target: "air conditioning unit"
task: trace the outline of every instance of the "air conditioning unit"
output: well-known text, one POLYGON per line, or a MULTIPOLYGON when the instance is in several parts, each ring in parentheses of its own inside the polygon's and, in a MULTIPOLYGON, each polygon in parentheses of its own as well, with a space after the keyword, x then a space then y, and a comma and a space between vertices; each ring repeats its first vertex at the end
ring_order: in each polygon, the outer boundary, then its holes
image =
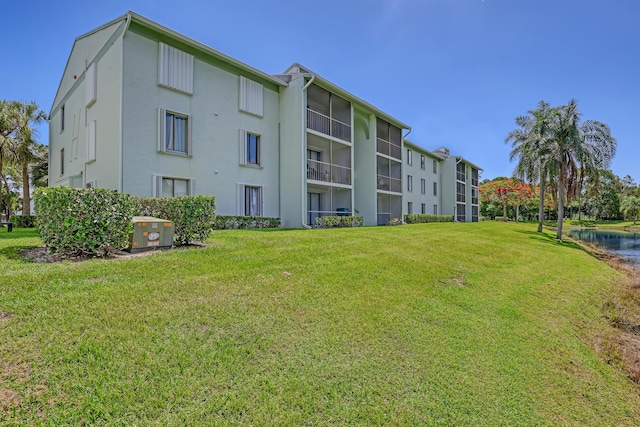
POLYGON ((133 230, 131 234, 129 251, 133 253, 160 248, 169 248, 173 246, 174 233, 175 229, 173 222, 168 220, 147 216, 137 216, 132 218, 133 230))

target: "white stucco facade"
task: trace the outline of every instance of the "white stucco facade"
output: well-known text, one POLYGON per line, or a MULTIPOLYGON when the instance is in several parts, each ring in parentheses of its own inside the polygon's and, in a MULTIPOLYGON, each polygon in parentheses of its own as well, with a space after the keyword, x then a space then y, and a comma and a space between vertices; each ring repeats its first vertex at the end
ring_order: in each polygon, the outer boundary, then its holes
MULTIPOLYGON (((452 173, 449 159, 403 140, 410 127, 298 64, 292 65, 285 73, 275 76, 264 73, 132 12, 76 39, 50 113, 49 145, 50 149, 49 185, 110 188, 138 196, 215 195, 218 215, 257 215, 281 218, 283 226, 295 228, 313 226, 317 217, 328 215, 361 215, 366 225, 383 224, 394 217, 399 219, 411 209, 415 213, 452 214, 445 206, 455 200, 455 164, 452 173), (407 164, 407 150, 415 151, 412 165, 407 164), (414 180, 411 192, 407 188, 408 175, 414 180), (427 160, 424 169, 420 163, 421 155, 427 160), (425 192, 421 191, 421 180, 425 180, 425 192), (431 162, 437 162, 437 172, 431 162)), ((471 220, 473 208, 469 203, 467 219, 471 220)))

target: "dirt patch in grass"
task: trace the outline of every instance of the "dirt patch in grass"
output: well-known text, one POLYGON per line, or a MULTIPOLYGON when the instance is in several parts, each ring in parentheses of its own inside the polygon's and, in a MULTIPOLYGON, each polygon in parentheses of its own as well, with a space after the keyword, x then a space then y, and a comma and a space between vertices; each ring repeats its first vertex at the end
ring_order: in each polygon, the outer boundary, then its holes
MULTIPOLYGON (((38 247, 36 248, 24 249, 20 251, 20 256, 24 259, 35 262, 46 263, 51 263, 67 261, 70 262, 82 262, 91 259, 125 259, 143 257, 162 252, 170 249, 155 249, 133 253, 123 251, 119 251, 105 257, 84 254, 75 256, 63 255, 55 253, 51 253, 44 247, 38 247)), ((197 243, 171 248, 171 250, 179 250, 183 249, 205 247, 205 244, 197 243)), ((0 322, 2 319, 0 316, 0 322)))

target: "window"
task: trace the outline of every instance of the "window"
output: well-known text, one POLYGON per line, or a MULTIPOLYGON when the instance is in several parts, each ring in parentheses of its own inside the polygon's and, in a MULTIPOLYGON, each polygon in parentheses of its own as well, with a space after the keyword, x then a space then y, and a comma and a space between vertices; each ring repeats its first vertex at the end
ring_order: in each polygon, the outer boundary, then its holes
POLYGON ((61 134, 64 130, 65 128, 65 105, 63 105, 60 110, 60 130, 61 134))
POLYGON ((424 155, 421 155, 421 169, 424 170, 426 169, 426 159, 424 155))
POLYGON ((433 160, 433 173, 436 174, 437 174, 438 168, 438 164, 436 160, 433 160))
POLYGON ((465 163, 459 161, 456 165, 456 172, 457 180, 459 181, 466 182, 466 167, 465 163))
POLYGON ((93 62, 87 69, 85 73, 85 106, 88 107, 92 105, 96 101, 97 97, 97 93, 96 66, 93 62))
POLYGON ((421 194, 426 194, 426 181, 425 179, 421 179, 421 194))
POLYGON ((437 196, 438 192, 437 194, 437 182, 434 182, 433 185, 433 195, 436 196, 437 196))
POLYGON ((412 181, 412 177, 413 176, 409 175, 407 177, 407 190, 410 192, 412 192, 412 186, 413 188, 412 181))
POLYGON ((96 120, 92 120, 86 127, 86 161, 87 163, 92 162, 96 160, 96 120))
POLYGON ((422 203, 421 206, 421 214, 425 214, 427 213, 426 210, 426 203, 422 203))
POLYGON ((410 167, 412 164, 412 151, 409 149, 407 149, 407 163, 410 167))
POLYGON ((176 197, 194 195, 195 180, 193 179, 172 177, 157 175, 153 175, 153 187, 152 192, 155 197, 176 197))
POLYGON ((240 164, 244 165, 261 166, 261 139, 260 135, 242 130, 240 130, 240 164))
POLYGON ((159 43, 158 80, 158 84, 165 87, 189 94, 193 94, 193 70, 194 56, 163 43, 159 43))
POLYGON ((436 216, 438 213, 438 206, 439 205, 435 204, 433 206, 433 212, 436 216))
POLYGON ((262 216, 261 201, 261 193, 262 188, 255 186, 244 186, 244 197, 242 214, 246 216, 262 216))
POLYGON ((158 151, 164 152, 191 155, 191 122, 189 116, 173 112, 160 108, 159 111, 159 132, 158 151))
POLYGON ((407 207, 407 213, 409 214, 413 214, 413 202, 408 202, 407 207))
POLYGON ((64 175, 64 166, 65 162, 64 155, 65 151, 63 147, 60 151, 60 174, 61 176, 64 175))
POLYGON ((239 103, 239 110, 262 117, 263 115, 263 85, 247 78, 243 76, 240 76, 239 103))

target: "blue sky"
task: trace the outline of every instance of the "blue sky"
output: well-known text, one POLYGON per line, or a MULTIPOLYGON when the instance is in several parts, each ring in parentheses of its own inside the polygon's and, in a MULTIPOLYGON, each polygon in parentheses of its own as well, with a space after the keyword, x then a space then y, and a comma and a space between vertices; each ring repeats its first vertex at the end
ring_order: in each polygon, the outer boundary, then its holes
MULTIPOLYGON (((513 169, 508 157, 510 149, 504 142, 505 135, 515 127, 514 118, 535 107, 540 99, 560 106, 575 97, 584 118, 607 122, 619 144, 612 170, 621 177, 628 174, 640 182, 640 0, 303 0, 167 1, 163 0, 57 1, 4 1, 0 49, 3 65, 0 69, 0 99, 35 100, 48 113, 75 38, 131 10, 272 75, 282 72, 293 62, 298 62, 412 127, 409 139, 431 151, 443 145, 485 169, 482 177, 510 176, 513 169)), ((47 143, 48 127, 40 127, 39 142, 47 143)))

